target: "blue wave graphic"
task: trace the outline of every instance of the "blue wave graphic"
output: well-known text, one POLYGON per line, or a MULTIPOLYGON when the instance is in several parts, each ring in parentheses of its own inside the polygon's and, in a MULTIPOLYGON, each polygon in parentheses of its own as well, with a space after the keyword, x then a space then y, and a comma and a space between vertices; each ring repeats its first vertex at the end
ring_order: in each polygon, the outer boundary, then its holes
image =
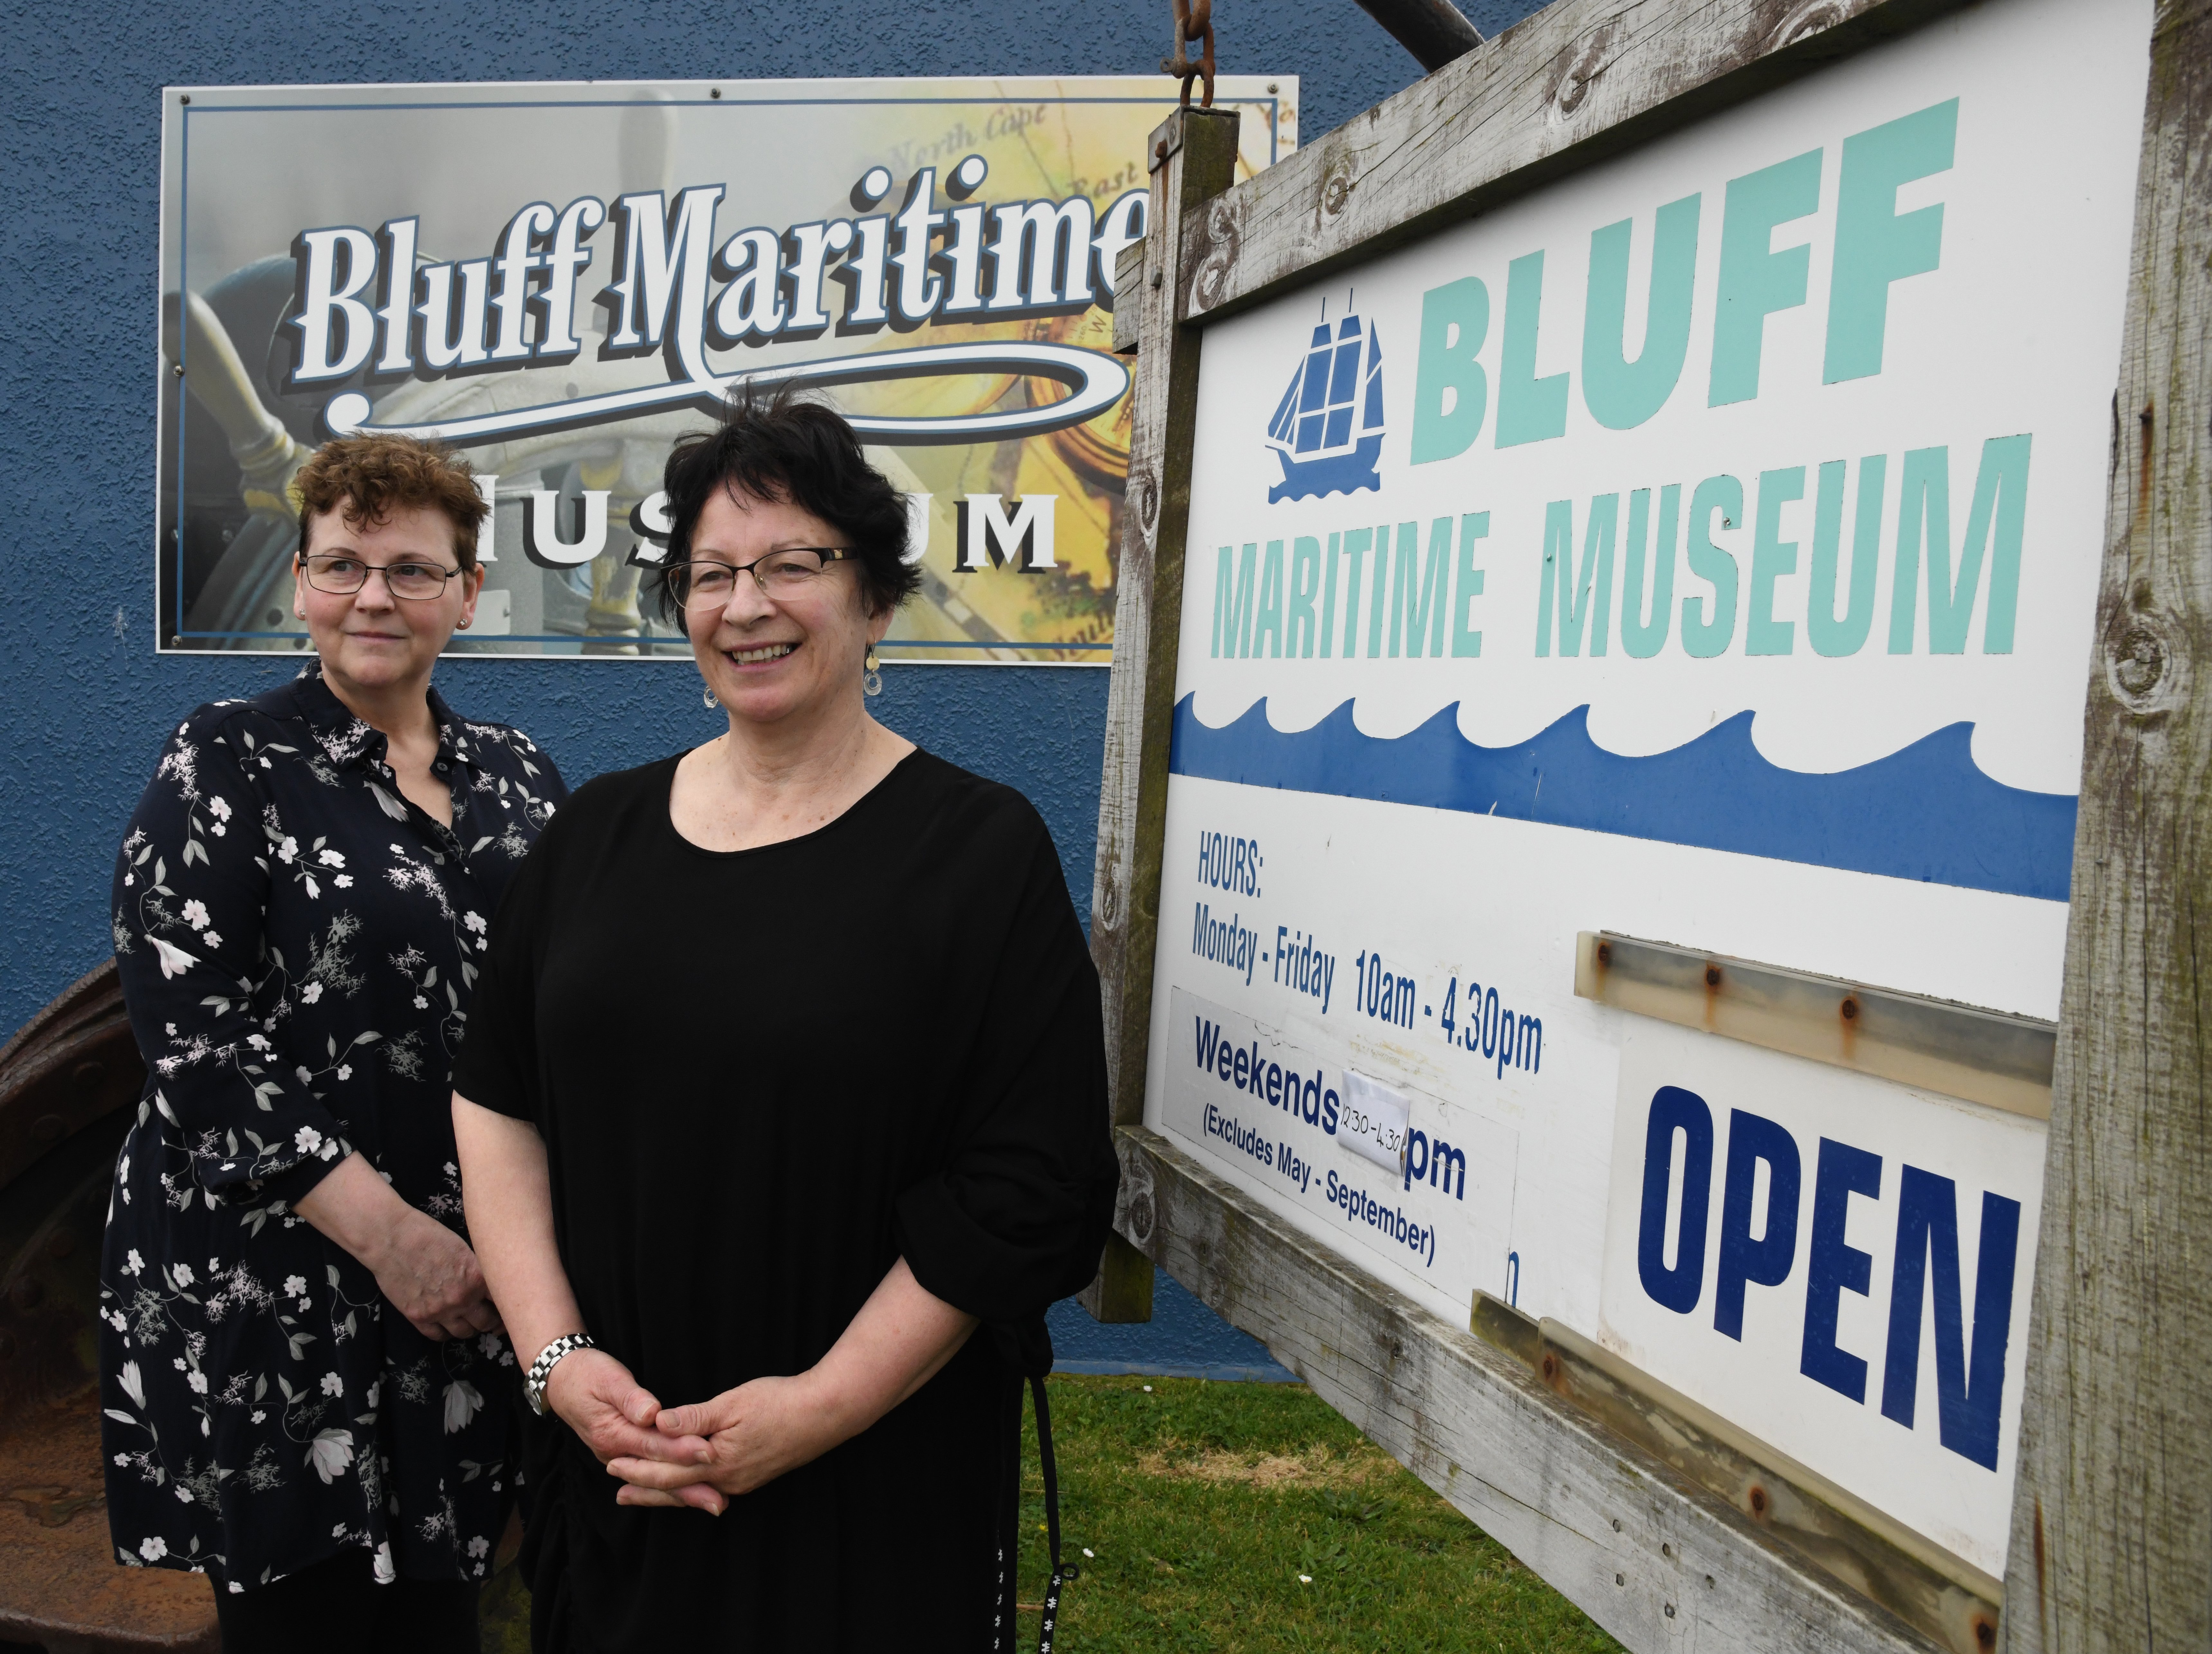
POLYGON ((1519 745, 1488 749, 1459 732, 1456 702, 1400 738, 1372 738, 1357 729, 1349 700, 1310 729, 1286 735, 1270 726, 1264 698, 1220 729, 1202 724, 1188 694, 1175 708, 1170 771, 1200 778, 1486 814, 1881 875, 2062 902, 2068 898, 2078 799, 2010 787, 1981 772, 1971 756, 1972 723, 1954 723, 1877 761, 1843 772, 1816 774, 1784 769, 1765 759, 1751 741, 1752 711, 1740 714, 1675 749, 1646 757, 1622 757, 1600 748, 1589 734, 1584 705, 1519 745))

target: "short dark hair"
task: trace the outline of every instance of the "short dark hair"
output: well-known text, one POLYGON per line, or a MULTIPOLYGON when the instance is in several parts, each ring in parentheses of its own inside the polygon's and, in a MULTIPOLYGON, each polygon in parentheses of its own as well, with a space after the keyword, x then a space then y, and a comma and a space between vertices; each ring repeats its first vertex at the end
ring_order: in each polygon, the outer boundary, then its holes
POLYGON ((921 587, 921 571, 908 560, 908 520, 905 498, 866 458, 851 425, 831 408, 795 393, 788 386, 771 392, 746 381, 731 391, 715 429, 678 438, 663 474, 672 532, 657 592, 662 616, 681 627, 684 614, 667 579, 668 572, 689 560, 696 525, 708 501, 719 488, 797 506, 827 523, 854 550, 867 611, 872 615, 899 606, 921 587))
POLYGON ((300 549, 307 555, 310 519, 329 510, 340 509, 347 524, 374 526, 386 522, 395 510, 419 508, 440 511, 453 526, 453 550, 462 570, 477 567, 479 528, 489 509, 478 490, 472 465, 440 445, 397 435, 374 434, 333 440, 319 447, 297 473, 291 487, 300 503, 300 549))

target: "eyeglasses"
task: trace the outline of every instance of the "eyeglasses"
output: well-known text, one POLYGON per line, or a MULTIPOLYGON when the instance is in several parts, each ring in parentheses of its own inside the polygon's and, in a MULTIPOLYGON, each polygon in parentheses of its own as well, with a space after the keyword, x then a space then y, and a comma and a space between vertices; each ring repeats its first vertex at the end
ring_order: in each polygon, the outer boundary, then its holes
POLYGON ((746 565, 735 565, 715 560, 693 559, 672 566, 665 577, 678 602, 686 608, 719 608, 727 604, 734 593, 738 575, 750 571, 763 593, 772 599, 793 598, 802 594, 836 562, 851 560, 855 554, 848 548, 793 547, 779 549, 746 565))
POLYGON ((432 562, 407 560, 386 565, 371 565, 356 557, 333 554, 312 556, 303 560, 307 582, 313 589, 332 594, 352 594, 362 590, 371 572, 383 573, 388 589, 394 598, 410 600, 428 600, 441 596, 447 581, 463 571, 432 562))

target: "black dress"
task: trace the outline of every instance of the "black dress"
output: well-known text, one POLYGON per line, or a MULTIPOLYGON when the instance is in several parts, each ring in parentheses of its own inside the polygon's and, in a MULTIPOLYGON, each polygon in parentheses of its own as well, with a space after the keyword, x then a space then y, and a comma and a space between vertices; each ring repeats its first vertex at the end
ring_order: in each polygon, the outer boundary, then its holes
POLYGON ((370 1552, 380 1579, 471 1580, 483 1577, 510 1503, 514 1358, 501 1337, 433 1343, 383 1303, 373 1274, 291 1210, 350 1150, 361 1151, 408 1202, 461 1228, 447 1079, 497 904, 566 790, 551 763, 519 731, 459 720, 432 690, 440 745, 434 771, 451 787, 453 825, 442 825, 401 795, 381 735, 353 716, 314 669, 261 696, 201 707, 173 734, 124 837, 114 875, 112 933, 127 1009, 149 1077, 118 1161, 101 1266, 100 1340, 107 1509, 118 1560, 209 1572, 222 1590, 246 1590, 349 1549, 370 1552))
POLYGON ((680 836, 668 813, 674 758, 583 787, 531 858, 502 910, 454 1087, 474 1103, 535 1122, 549 1149, 557 1244, 588 1331, 666 1406, 701 1401, 757 1376, 798 1374, 823 1358, 901 1255, 928 1291, 989 1323, 934 1379, 867 1432, 709 1517, 695 1511, 618 1507, 616 1482, 563 1424, 548 1428, 528 1546, 541 1651, 988 1650, 1012 1638, 1011 1529, 1021 1400, 1006 1335, 1090 1280, 1107 1235, 1117 1172, 1108 1130, 1099 988, 1047 829, 1021 795, 917 751, 842 818, 805 837, 737 853, 708 852, 680 836))

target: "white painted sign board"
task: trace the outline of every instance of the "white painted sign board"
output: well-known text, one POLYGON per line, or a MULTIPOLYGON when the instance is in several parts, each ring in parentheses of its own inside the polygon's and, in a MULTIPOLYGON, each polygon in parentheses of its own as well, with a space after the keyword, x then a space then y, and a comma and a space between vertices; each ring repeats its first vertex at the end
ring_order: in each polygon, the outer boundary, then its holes
POLYGON ((2150 11, 2144 1, 1991 0, 1856 55, 1398 252, 1206 326, 1200 372, 1146 1118, 1287 1221, 1461 1325, 1479 1288, 1589 1336, 1991 1575, 2003 1573, 2044 1128, 2021 1117, 1638 1018, 1573 996, 1577 933, 1601 929, 2045 1019, 2056 1017, 2150 11), (1346 1140, 1348 1108, 1399 1146, 1378 1158, 1346 1140))

